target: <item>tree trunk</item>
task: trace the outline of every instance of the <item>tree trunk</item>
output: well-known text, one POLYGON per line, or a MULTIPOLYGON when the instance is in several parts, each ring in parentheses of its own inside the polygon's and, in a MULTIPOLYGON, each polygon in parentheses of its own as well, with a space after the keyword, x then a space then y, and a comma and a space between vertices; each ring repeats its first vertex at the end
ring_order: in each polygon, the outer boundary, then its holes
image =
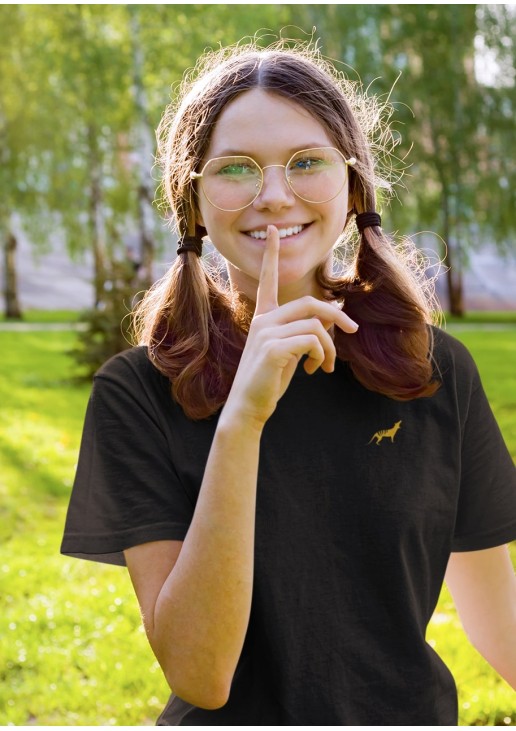
POLYGON ((142 44, 140 39, 139 14, 139 9, 137 5, 130 5, 130 26, 133 55, 133 92, 136 110, 137 148, 136 146, 139 183, 138 188, 138 220, 140 240, 140 277, 145 288, 150 287, 153 281, 153 264, 155 247, 153 234, 154 226, 152 205, 153 193, 153 186, 151 176, 151 169, 154 157, 153 140, 147 114, 148 103, 143 80, 144 59, 142 44))
POLYGON ((451 239, 450 213, 449 210, 449 196, 447 191, 443 188, 443 232, 445 244, 445 249, 444 262, 446 266, 447 289, 450 314, 459 317, 464 317, 463 286, 462 265, 459 246, 453 247, 451 239))
POLYGON ((140 239, 141 265, 141 274, 140 274, 142 285, 146 290, 151 286, 154 280, 153 274, 154 244, 151 219, 152 215, 151 204, 148 189, 141 184, 138 189, 138 218, 140 239))
POLYGON ((94 125, 90 124, 88 128, 90 179, 90 227, 94 260, 94 276, 95 308, 99 307, 103 299, 107 267, 106 244, 106 238, 102 194, 102 173, 94 125))
POLYGON ((463 294, 463 280, 461 268, 457 269, 450 263, 449 255, 447 263, 449 267, 447 272, 448 292, 450 312, 453 315, 457 317, 463 317, 465 313, 463 294))
POLYGON ((19 302, 18 291, 17 269, 16 265, 17 239, 13 232, 9 230, 5 239, 4 252, 4 283, 5 305, 5 317, 11 319, 22 319, 22 314, 19 302))

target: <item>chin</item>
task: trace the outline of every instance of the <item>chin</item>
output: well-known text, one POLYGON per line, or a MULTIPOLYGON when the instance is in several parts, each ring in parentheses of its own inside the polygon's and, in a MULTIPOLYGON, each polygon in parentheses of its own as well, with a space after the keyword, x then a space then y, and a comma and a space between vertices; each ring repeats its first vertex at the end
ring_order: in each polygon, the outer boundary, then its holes
POLYGON ((320 264, 310 267, 301 267, 296 262, 280 266, 278 282, 278 286, 280 290, 284 288, 294 288, 297 286, 302 290, 308 290, 303 292, 298 296, 302 296, 305 294, 309 294, 313 291, 315 283, 315 272, 320 264))

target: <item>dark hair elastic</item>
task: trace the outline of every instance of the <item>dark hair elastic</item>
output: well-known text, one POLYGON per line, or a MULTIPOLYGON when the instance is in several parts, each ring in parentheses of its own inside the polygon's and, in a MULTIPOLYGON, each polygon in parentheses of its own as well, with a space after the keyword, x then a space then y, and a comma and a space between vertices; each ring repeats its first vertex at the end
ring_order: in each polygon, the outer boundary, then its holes
POLYGON ((200 257, 202 253, 203 242, 201 238, 197 236, 183 236, 178 242, 177 255, 181 254, 185 252, 193 252, 200 257))
POLYGON ((364 212, 356 215, 356 224, 359 232, 362 233, 364 229, 368 227, 375 226, 381 227, 381 217, 378 213, 374 212, 364 212))

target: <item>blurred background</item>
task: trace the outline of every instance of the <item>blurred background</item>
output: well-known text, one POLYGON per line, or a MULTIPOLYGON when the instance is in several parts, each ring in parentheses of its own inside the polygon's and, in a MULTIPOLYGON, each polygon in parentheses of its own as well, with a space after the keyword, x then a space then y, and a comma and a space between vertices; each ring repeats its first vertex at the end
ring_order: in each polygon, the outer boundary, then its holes
POLYGON ((0 231, 5 316, 17 319, 27 308, 100 306, 115 260, 134 264, 142 288, 162 274, 175 249, 161 217, 153 206, 158 172, 151 173, 157 124, 183 73, 206 47, 216 48, 256 34, 264 45, 279 37, 314 40, 342 71, 375 94, 389 96, 395 108, 394 133, 400 143, 396 151, 406 170, 395 198, 384 211, 385 229, 415 236, 417 244, 445 262, 438 286, 443 308, 460 317, 466 310, 516 310, 515 195, 514 137, 515 93, 514 44, 516 16, 515 5, 339 5, 2 5, 0 9, 0 231))

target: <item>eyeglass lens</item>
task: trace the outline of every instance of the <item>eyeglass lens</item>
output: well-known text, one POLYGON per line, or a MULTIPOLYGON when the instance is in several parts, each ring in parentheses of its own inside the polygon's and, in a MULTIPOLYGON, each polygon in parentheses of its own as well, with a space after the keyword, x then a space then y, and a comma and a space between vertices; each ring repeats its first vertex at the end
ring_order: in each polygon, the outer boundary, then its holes
MULTIPOLYGON (((251 204, 260 193, 263 182, 263 169, 251 158, 244 155, 211 159, 205 166, 202 172, 201 182, 205 195, 213 205, 223 210, 239 210, 251 204)), ((294 194, 307 202, 322 203, 335 198, 344 187, 347 173, 347 164, 338 150, 331 148, 315 148, 295 153, 285 167, 287 181, 294 194)))

